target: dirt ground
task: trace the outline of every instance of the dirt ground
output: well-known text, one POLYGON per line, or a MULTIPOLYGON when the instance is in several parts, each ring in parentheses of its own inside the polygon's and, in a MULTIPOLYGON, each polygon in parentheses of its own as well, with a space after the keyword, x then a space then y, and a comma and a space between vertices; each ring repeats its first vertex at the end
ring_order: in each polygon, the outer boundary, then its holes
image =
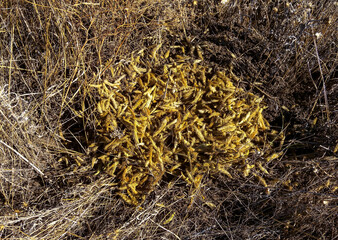
POLYGON ((337 18, 337 1, 261 1, 231 0, 161 1, 153 0, 97 1, 5 0, 0 2, 0 224, 0 239, 241 239, 338 239, 338 209, 338 184, 337 179, 338 147, 337 18), (234 171, 232 179, 221 173, 216 176, 205 174, 199 189, 193 189, 180 177, 165 175, 140 206, 130 206, 117 195, 116 179, 93 167, 87 155, 89 141, 95 134, 93 107, 85 87, 104 77, 108 66, 120 61, 128 61, 134 52, 152 49, 160 43, 165 50, 172 46, 184 46, 187 56, 198 59, 200 48, 203 55, 203 64, 211 69, 211 74, 221 71, 230 71, 238 78, 237 85, 261 97, 267 106, 263 113, 273 129, 286 137, 274 143, 273 148, 282 155, 264 165, 269 173, 264 175, 266 187, 253 175, 245 177, 234 171), (79 113, 85 101, 88 119, 80 118, 79 113))

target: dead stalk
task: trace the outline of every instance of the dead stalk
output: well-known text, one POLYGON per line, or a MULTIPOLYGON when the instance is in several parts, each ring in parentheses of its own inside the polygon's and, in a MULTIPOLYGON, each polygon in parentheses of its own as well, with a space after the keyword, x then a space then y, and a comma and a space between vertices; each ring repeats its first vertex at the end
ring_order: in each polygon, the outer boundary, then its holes
POLYGON ((10 146, 1 140, 0 139, 0 143, 1 143, 11 150, 15 153, 20 157, 27 163, 37 171, 40 175, 44 176, 44 173, 37 167, 21 154, 10 146))
POLYGON ((319 68, 322 82, 323 82, 323 90, 325 105, 326 109, 327 121, 330 122, 330 115, 328 101, 327 95, 326 86, 324 78, 320 61, 319 52, 318 54, 318 49, 314 33, 313 28, 311 25, 312 29, 312 32, 314 43, 315 48, 316 52, 316 56, 318 63, 319 68))

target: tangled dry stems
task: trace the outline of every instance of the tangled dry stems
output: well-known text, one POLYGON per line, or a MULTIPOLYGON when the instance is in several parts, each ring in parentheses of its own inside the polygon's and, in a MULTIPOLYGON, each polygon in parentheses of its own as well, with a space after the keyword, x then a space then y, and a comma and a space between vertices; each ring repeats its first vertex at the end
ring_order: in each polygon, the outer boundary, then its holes
MULTIPOLYGON (((0 139, 10 147, 0 143, 0 214, 0 238, 72 239, 77 238, 106 239, 157 239, 161 238, 176 239, 334 239, 337 235, 337 172, 337 159, 335 149, 337 142, 337 86, 336 82, 337 55, 335 22, 337 22, 336 3, 332 1, 283 1, 267 3, 263 1, 228 1, 227 5, 216 1, 161 1, 103 1, 99 3, 62 1, 1 1, 0 126, 0 139), (162 42, 184 44, 187 36, 204 49, 204 61, 216 71, 221 70, 232 64, 236 75, 242 78, 240 86, 264 97, 269 107, 265 116, 276 130, 285 132, 286 138, 281 148, 287 153, 278 160, 268 164, 270 193, 254 178, 245 179, 238 175, 231 179, 220 175, 215 178, 203 177, 199 190, 193 195, 182 179, 174 179, 174 184, 169 189, 167 184, 173 180, 164 178, 139 209, 128 206, 116 196, 114 179, 102 174, 96 175, 88 163, 79 167, 75 162, 58 162, 59 156, 83 154, 85 139, 81 132, 83 126, 94 131, 94 120, 83 124, 73 111, 80 108, 85 97, 81 86, 103 73, 105 64, 131 58, 131 52, 154 46, 162 42), (36 166, 46 176, 42 176, 32 166, 36 166), (173 220, 164 225, 174 212, 173 220), (326 94, 323 90, 323 78, 326 84, 326 94), (320 59, 321 71, 319 69, 317 52, 320 59), (21 154, 30 164, 16 153, 21 154), (327 116, 328 107, 330 122, 327 116)), ((93 106, 89 102, 85 109, 90 111, 93 106)))

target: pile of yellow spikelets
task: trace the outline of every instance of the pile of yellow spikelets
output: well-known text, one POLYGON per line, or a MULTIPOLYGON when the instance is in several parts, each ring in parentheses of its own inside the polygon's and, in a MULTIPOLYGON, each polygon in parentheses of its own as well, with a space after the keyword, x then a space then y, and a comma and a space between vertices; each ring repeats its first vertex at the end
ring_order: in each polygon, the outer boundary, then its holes
MULTIPOLYGON (((248 176, 251 169, 256 167, 262 171, 266 172, 260 161, 250 165, 246 160, 254 154, 263 154, 269 147, 268 143, 261 149, 265 142, 265 134, 269 128, 269 124, 262 114, 263 108, 262 99, 233 84, 234 79, 238 80, 230 70, 228 74, 222 72, 212 73, 212 69, 202 65, 202 55, 197 59, 182 55, 172 55, 169 50, 161 55, 161 45, 158 45, 146 57, 144 51, 139 52, 128 61, 122 61, 110 67, 110 75, 99 83, 89 85, 92 92, 96 92, 99 96, 96 107, 96 125, 98 140, 90 145, 92 156, 92 165, 100 163, 106 173, 116 177, 120 196, 128 203, 136 205, 148 194, 161 179, 164 173, 170 173, 181 177, 188 183, 197 188, 206 172, 212 174, 220 172, 232 177, 228 169, 231 167, 240 170, 244 176, 248 176)), ((269 159, 277 157, 274 153, 269 159)))

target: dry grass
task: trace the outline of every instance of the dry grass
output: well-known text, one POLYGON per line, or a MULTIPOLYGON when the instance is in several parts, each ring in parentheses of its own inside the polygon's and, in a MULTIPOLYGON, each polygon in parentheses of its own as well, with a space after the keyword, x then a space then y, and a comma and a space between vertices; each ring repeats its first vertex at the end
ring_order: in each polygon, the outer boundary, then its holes
POLYGON ((337 1, 278 1, 267 3, 263 1, 229 1, 225 4, 212 0, 182 1, 96 1, 2 0, 0 7, 0 239, 28 238, 48 239, 155 239, 337 239, 337 157, 338 115, 337 86, 337 1), (235 174, 233 180, 221 175, 214 177, 205 174, 198 190, 192 191, 182 179, 165 176, 141 206, 131 208, 116 195, 115 180, 103 173, 95 174, 97 169, 92 169, 90 161, 79 164, 64 157, 86 155, 88 136, 85 132, 96 133, 94 121, 83 122, 77 115, 79 111, 92 112, 94 105, 88 98, 84 85, 100 81, 113 63, 130 60, 131 52, 154 47, 160 43, 164 45, 200 45, 204 54, 203 64, 211 67, 214 71, 226 69, 232 64, 235 75, 240 76, 240 87, 265 97, 268 108, 265 115, 274 129, 285 132, 285 142, 275 146, 276 150, 283 150, 284 155, 266 164, 268 188, 263 187, 253 175, 245 178, 235 174))

